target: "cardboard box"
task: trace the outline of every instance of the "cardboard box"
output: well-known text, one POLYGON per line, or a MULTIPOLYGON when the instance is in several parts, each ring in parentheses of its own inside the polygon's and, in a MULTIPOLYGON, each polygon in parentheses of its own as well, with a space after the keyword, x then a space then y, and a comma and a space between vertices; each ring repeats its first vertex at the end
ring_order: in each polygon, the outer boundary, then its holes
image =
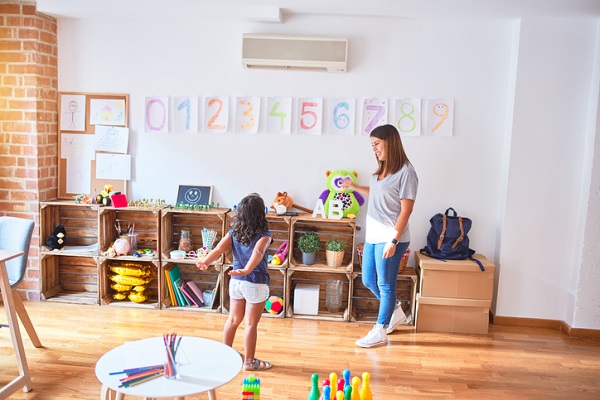
POLYGON ((495 266, 481 254, 475 254, 474 258, 478 259, 484 265, 485 271, 481 271, 478 265, 472 260, 440 260, 428 257, 415 251, 417 268, 417 272, 420 278, 420 288, 419 292, 421 296, 451 298, 474 299, 491 300, 493 294, 495 266))
POLYGON ((455 299, 432 297, 423 297, 417 294, 417 309, 416 332, 438 332, 461 333, 487 334, 489 323, 489 308, 492 300, 455 299))
POLYGON ((299 283, 295 285, 294 294, 294 299, 293 303, 294 307, 294 314, 318 315, 320 286, 317 284, 305 284, 299 283))

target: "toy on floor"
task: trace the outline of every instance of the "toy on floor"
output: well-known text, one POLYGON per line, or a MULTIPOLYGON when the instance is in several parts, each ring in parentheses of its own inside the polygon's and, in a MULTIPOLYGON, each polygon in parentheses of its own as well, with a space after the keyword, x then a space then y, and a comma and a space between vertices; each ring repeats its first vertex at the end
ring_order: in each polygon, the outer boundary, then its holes
POLYGON ((53 234, 46 239, 46 245, 52 250, 61 250, 65 245, 66 230, 62 224, 58 224, 55 228, 52 233, 53 234))
POLYGON ((329 379, 323 380, 322 387, 322 396, 318 386, 318 374, 313 373, 311 377, 311 389, 306 400, 371 400, 373 399, 370 387, 370 375, 367 371, 362 374, 363 386, 359 389, 361 379, 355 376, 350 381, 350 371, 346 369, 342 372, 342 376, 339 380, 335 372, 330 373, 329 379))
POLYGON ((364 199, 361 194, 351 189, 342 187, 342 184, 345 178, 352 180, 356 185, 358 174, 354 171, 337 170, 333 171, 326 171, 327 181, 327 189, 323 191, 319 198, 323 202, 325 213, 325 215, 329 215, 330 202, 334 200, 341 201, 342 207, 343 217, 350 218, 356 218, 360 210, 360 206, 364 205, 364 199))
POLYGON ((260 379, 255 378, 253 374, 248 377, 243 379, 242 388, 242 400, 260 400, 260 379))
POLYGON ((308 213, 312 213, 314 211, 295 204, 294 203, 293 199, 289 196, 287 192, 278 192, 276 197, 273 202, 271 206, 275 211, 277 215, 284 215, 285 213, 290 211, 290 208, 295 208, 308 213))
POLYGON ((269 313, 275 315, 279 315, 283 310, 283 300, 281 297, 275 296, 270 296, 267 300, 265 306, 265 310, 269 313))

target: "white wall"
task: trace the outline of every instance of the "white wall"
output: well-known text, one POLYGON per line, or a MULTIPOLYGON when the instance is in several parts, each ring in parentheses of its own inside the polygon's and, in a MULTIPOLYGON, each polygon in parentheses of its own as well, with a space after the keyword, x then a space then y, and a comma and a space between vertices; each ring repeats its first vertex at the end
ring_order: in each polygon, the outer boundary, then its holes
MULTIPOLYGON (((498 292, 494 307, 497 315, 567 320, 567 299, 579 296, 569 277, 581 267, 576 245, 568 240, 576 233, 575 208, 580 202, 584 167, 579 158, 583 150, 585 122, 593 55, 598 45, 595 32, 597 20, 578 18, 517 22, 513 19, 416 19, 299 15, 276 25, 229 19, 203 19, 183 17, 176 19, 125 18, 59 19, 59 90, 130 94, 130 150, 135 162, 127 198, 163 198, 174 203, 178 184, 214 184, 213 200, 230 207, 248 192, 257 191, 269 202, 278 191, 288 191, 298 204, 311 208, 325 186, 326 169, 355 169, 358 173, 362 184, 376 167, 367 136, 338 137, 325 134, 316 137, 264 135, 264 127, 257 135, 223 134, 152 134, 143 132, 143 105, 145 96, 216 95, 292 96, 353 97, 359 100, 366 97, 449 97, 455 99, 454 136, 450 138, 406 138, 402 140, 421 180, 411 227, 413 252, 423 247, 431 216, 451 206, 474 221, 470 245, 498 264, 498 292), (240 66, 241 34, 252 32, 341 36, 349 38, 349 71, 345 74, 285 71, 247 71, 240 66), (550 239, 542 240, 541 234, 551 232, 550 239)), ((578 326, 600 328, 600 317, 594 312, 578 326)), ((364 211, 357 221, 364 226, 364 211)))

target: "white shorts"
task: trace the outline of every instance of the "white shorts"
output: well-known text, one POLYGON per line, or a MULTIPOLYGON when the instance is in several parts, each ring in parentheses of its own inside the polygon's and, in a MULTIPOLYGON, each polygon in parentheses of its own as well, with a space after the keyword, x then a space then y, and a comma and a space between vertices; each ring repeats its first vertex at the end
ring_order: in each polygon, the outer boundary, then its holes
POLYGON ((237 279, 231 279, 229 287, 229 296, 231 299, 240 300, 245 299, 249 303, 260 303, 266 301, 269 296, 269 286, 266 284, 259 284, 237 279))

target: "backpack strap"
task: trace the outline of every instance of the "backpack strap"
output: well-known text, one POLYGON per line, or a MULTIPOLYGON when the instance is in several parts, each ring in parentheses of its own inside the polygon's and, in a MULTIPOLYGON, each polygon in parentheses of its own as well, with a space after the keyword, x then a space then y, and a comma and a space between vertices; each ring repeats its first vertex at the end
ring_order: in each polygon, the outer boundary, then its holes
POLYGON ((453 249, 463 240, 464 236, 463 219, 459 215, 458 219, 460 232, 462 233, 460 235, 457 239, 452 246, 452 250, 453 249))
POLYGON ((438 250, 441 250, 441 247, 444 239, 447 226, 447 216, 445 213, 442 220, 443 222, 442 230, 439 237, 438 244, 438 250))
POLYGON ((475 262, 479 267, 482 272, 485 272, 485 269, 482 263, 478 260, 472 257, 472 256, 474 253, 474 251, 472 250, 470 250, 470 254, 471 253, 467 258, 475 262))

